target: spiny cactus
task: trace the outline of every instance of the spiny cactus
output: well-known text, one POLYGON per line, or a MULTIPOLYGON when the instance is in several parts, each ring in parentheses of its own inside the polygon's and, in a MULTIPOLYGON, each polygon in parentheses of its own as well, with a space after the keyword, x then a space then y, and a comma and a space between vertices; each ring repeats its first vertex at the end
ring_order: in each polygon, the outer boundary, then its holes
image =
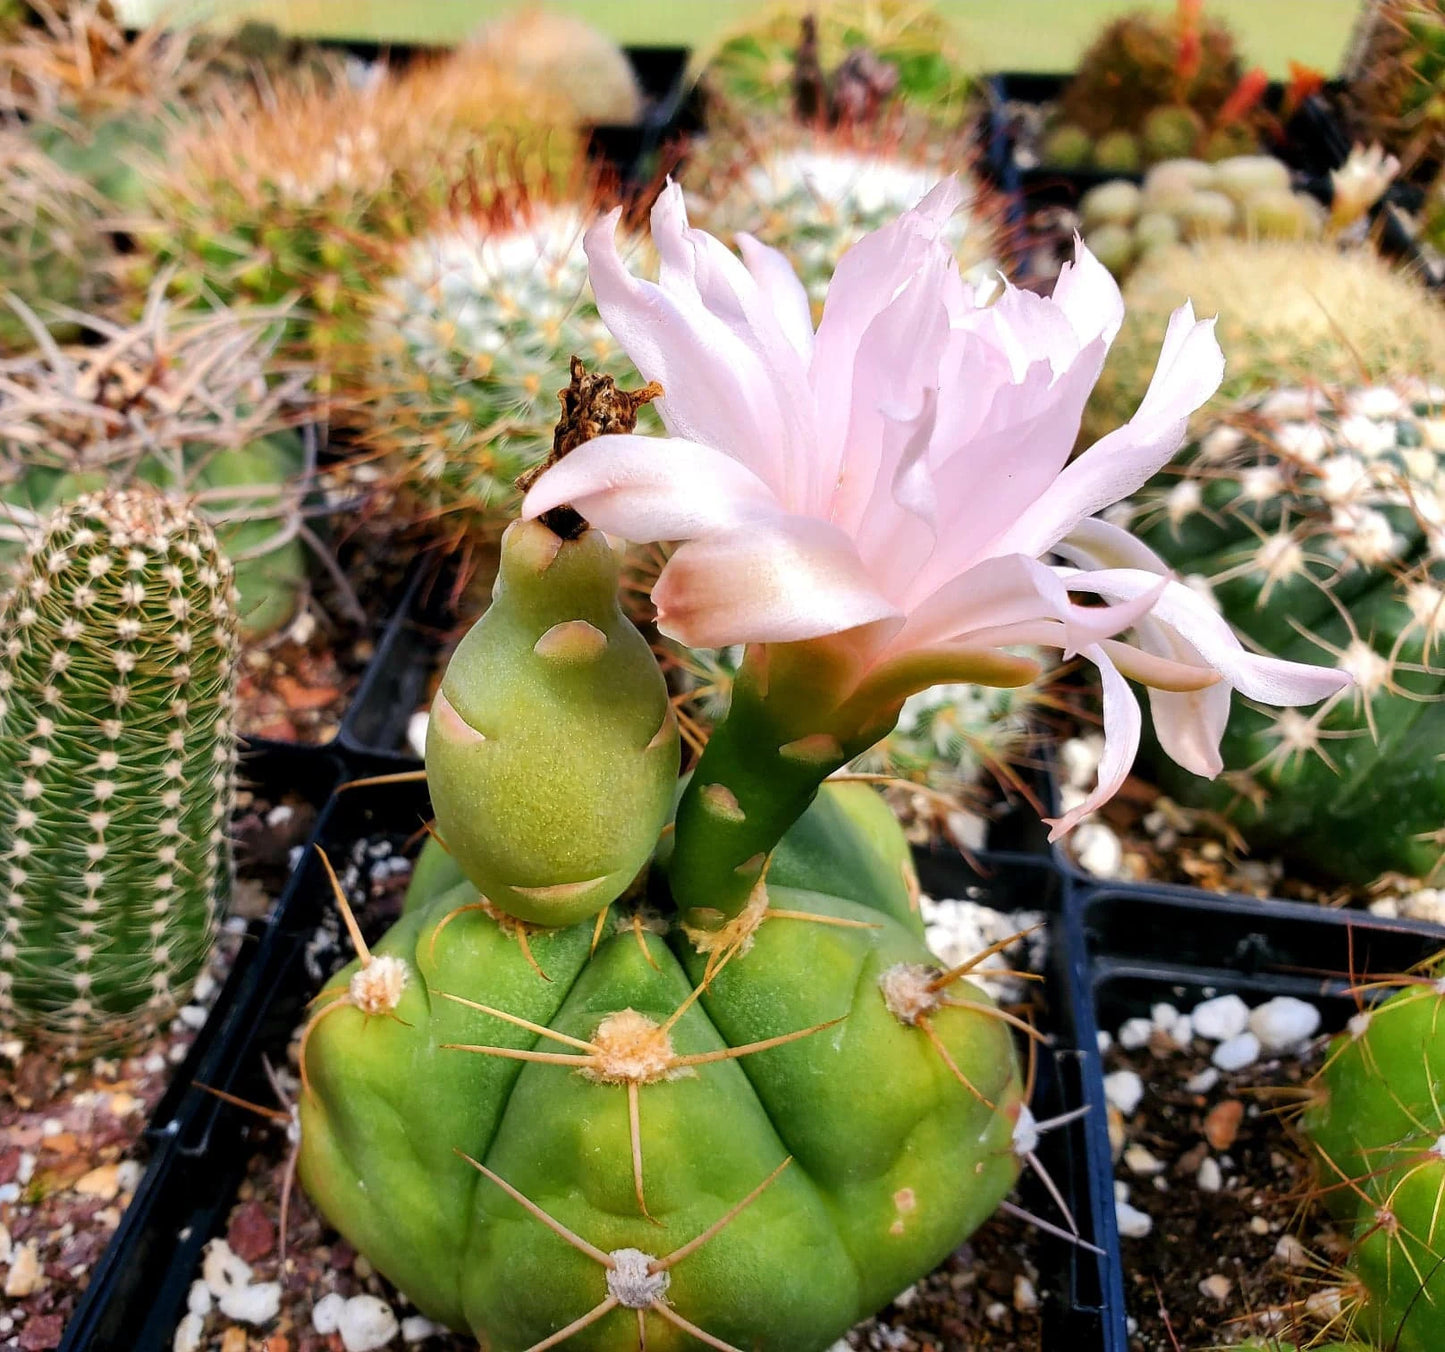
POLYGON ((569 359, 580 355, 593 370, 631 381, 636 375, 599 318, 588 281, 582 236, 603 207, 598 195, 579 184, 575 193, 517 192, 504 184, 492 184, 473 209, 448 213, 427 233, 402 245, 394 270, 370 313, 367 370, 358 372, 346 395, 364 418, 363 440, 373 453, 381 513, 436 538, 450 550, 495 540, 519 503, 516 480, 551 452, 559 391, 570 382, 569 359))
POLYGON ((466 178, 469 162, 486 158, 498 175, 525 182, 554 165, 574 163, 579 148, 563 113, 549 129, 533 125, 549 106, 500 68, 473 68, 465 86, 447 75, 445 66, 424 65, 406 76, 386 76, 360 89, 350 85, 343 71, 285 81, 262 106, 225 90, 170 138, 153 175, 150 209, 155 221, 137 229, 143 252, 130 271, 135 284, 148 287, 163 269, 175 294, 268 306, 299 297, 295 323, 305 351, 324 363, 361 347, 365 305, 386 277, 396 246, 422 227, 466 178))
MULTIPOLYGON (((573 928, 542 930, 494 916, 467 882, 446 888, 449 870, 428 868, 391 933, 323 990, 302 1043, 300 1178, 329 1219, 429 1316, 511 1352, 551 1339, 599 1349, 698 1345, 818 1352, 944 1257, 991 1212, 1015 1179, 1022 1090, 1005 1021, 980 989, 932 964, 909 900, 909 869, 854 870, 836 892, 809 861, 877 857, 877 841, 825 792, 775 852, 795 884, 770 883, 770 905, 745 952, 702 955, 673 920, 646 905, 612 908, 573 928), (792 857, 789 839, 812 830, 814 848, 792 857)), ((887 821, 894 858, 908 858, 897 824, 887 821)))
POLYGON ((791 105, 805 17, 816 21, 816 59, 828 72, 838 69, 860 48, 885 65, 896 77, 892 96, 911 113, 956 127, 963 122, 976 89, 975 67, 966 54, 959 34, 944 16, 920 0, 839 0, 821 7, 810 0, 778 0, 725 34, 694 62, 711 97, 744 110, 779 113, 791 105))
POLYGON ((207 954, 230 874, 227 827, 236 749, 232 721, 237 644, 229 567, 206 523, 146 488, 83 497, 55 514, 25 558, 0 610, 0 855, 4 871, 3 935, 0 939, 0 1025, 7 1033, 77 1053, 118 1047, 158 1025, 182 1003, 207 954))
POLYGON ((626 55, 607 34, 576 16, 539 7, 521 8, 485 24, 468 43, 455 54, 452 61, 463 64, 476 59, 493 64, 505 64, 521 80, 543 92, 569 100, 578 121, 585 124, 633 124, 642 120, 643 96, 626 55))
POLYGON ((1401 159, 1406 175, 1424 181, 1445 163, 1445 4, 1440 0, 1370 0, 1360 16, 1360 26, 1345 69, 1347 114, 1363 140, 1382 143, 1401 159))
POLYGON ((267 365, 277 339, 276 316, 176 311, 155 295, 143 321, 123 328, 92 318, 98 344, 74 348, 45 347, 0 362, 0 563, 15 556, 42 525, 53 508, 83 492, 147 482, 199 507, 238 566, 239 620, 248 639, 259 639, 288 623, 304 591, 308 567, 300 536, 307 475, 301 441, 287 426, 300 404, 304 373, 281 379, 267 377, 267 365))
POLYGON ((1126 318, 1086 412, 1084 434, 1091 439, 1125 422, 1136 411, 1153 371, 1158 335, 1173 310, 1189 298, 1200 315, 1218 315, 1216 335, 1226 356, 1226 375, 1218 397, 1203 416, 1235 398, 1281 386, 1310 382, 1326 385, 1445 373, 1445 312, 1416 281, 1394 270, 1370 250, 1338 248, 1323 242, 1213 239, 1152 253, 1130 276, 1124 290, 1126 318))
POLYGON ((1156 766, 1173 797, 1226 811, 1257 845, 1280 849, 1346 881, 1365 884, 1386 871, 1437 877, 1445 866, 1445 758, 1445 555, 1440 504, 1445 501, 1445 426, 1439 392, 1377 387, 1335 396, 1288 389, 1246 404, 1206 434, 1131 504, 1135 531, 1183 574, 1205 579, 1229 623, 1261 648, 1295 660, 1330 661, 1351 672, 1358 684, 1311 713, 1235 708, 1222 748, 1226 773, 1214 783, 1171 772, 1160 755, 1156 766))
MULTIPOLYGON (((787 117, 718 128, 694 148, 680 177, 693 224, 727 241, 744 231, 786 254, 818 308, 841 255, 865 234, 914 206, 942 179, 968 162, 964 145, 942 139, 919 124, 888 117, 873 125, 846 124, 833 128, 787 117)), ((972 204, 952 218, 945 229, 967 281, 991 282, 1002 261, 1002 211, 976 183, 972 204)))
POLYGON ((31 348, 38 340, 30 325, 5 299, 11 295, 41 315, 47 329, 60 341, 72 340, 79 332, 75 320, 54 315, 55 307, 85 309, 94 304, 100 293, 111 248, 101 222, 105 202, 95 190, 52 160, 19 131, 0 131, 0 257, 0 354, 31 348))
POLYGON ((1343 1326, 1348 1335, 1392 1352, 1433 1352, 1445 1342, 1445 1119, 1437 1086, 1445 1069, 1445 990, 1436 968, 1402 981, 1398 990, 1373 1008, 1363 1009, 1333 1041, 1300 1123, 1315 1159, 1319 1194, 1348 1229, 1350 1247, 1343 1326))
POLYGON ((1079 204, 1080 223, 1089 247, 1117 277, 1125 277, 1139 260, 1182 241, 1228 236, 1245 240, 1322 238, 1328 214, 1312 195, 1292 191, 1288 167, 1270 156, 1242 156, 1212 164, 1190 159, 1169 159, 1153 166, 1140 186, 1123 179, 1102 183, 1085 193, 1079 204))

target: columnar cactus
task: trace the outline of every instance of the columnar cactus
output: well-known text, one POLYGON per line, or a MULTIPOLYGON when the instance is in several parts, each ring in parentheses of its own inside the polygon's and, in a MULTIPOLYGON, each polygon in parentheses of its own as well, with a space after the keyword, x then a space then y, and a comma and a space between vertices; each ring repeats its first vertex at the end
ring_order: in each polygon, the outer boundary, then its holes
POLYGON ((227 835, 236 749, 232 722, 237 645, 230 568, 206 523, 150 489, 136 489, 85 497, 57 512, 29 552, 0 606, 0 865, 4 870, 3 934, 0 938, 0 1028, 74 1053, 116 1047, 152 1029, 183 1002, 207 954, 231 872, 227 835))
POLYGON ((1343 879, 1364 884, 1385 871, 1438 877, 1445 857, 1445 759, 1445 660, 1445 586, 1440 507, 1445 498, 1445 425, 1427 390, 1374 387, 1335 395, 1287 389, 1245 404, 1207 434, 1131 503, 1134 530, 1183 574, 1207 583, 1229 622, 1264 648, 1299 659, 1332 661, 1355 676, 1355 686, 1312 713, 1235 708, 1222 746, 1226 773, 1214 783, 1175 774, 1157 757, 1167 788, 1183 800, 1226 810, 1254 843, 1287 851, 1343 879))
POLYGON ((1376 1007, 1358 1013, 1332 1043, 1301 1122, 1315 1159, 1319 1190, 1326 1204, 1348 1227, 1351 1240, 1345 1305, 1348 1335, 1394 1352, 1432 1352, 1445 1342, 1445 1132, 1438 1085, 1445 1070, 1445 995, 1437 975, 1431 972, 1403 983, 1399 990, 1376 1007))
POLYGON ((520 197, 501 182, 492 184, 487 205, 440 219, 431 232, 405 243, 370 317, 369 366, 349 394, 365 411, 365 439, 376 455, 383 512, 452 546, 495 540, 518 506, 517 479, 551 451, 558 392, 569 383, 569 358, 580 355, 591 369, 629 380, 636 375, 602 324, 591 295, 581 237, 601 210, 593 193, 550 201, 540 192, 520 197))

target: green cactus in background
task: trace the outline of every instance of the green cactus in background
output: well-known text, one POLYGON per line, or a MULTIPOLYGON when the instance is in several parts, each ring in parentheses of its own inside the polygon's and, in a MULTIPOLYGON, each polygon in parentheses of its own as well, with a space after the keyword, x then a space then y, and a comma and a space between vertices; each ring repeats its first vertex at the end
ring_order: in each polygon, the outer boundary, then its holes
MULTIPOLYGON (((694 148, 680 176, 692 224, 727 241, 744 231, 786 254, 818 309, 840 257, 864 235, 916 205, 945 175, 961 172, 969 153, 961 143, 948 143, 920 124, 887 119, 873 126, 852 124, 831 128, 778 117, 713 131, 694 148)), ((946 232, 967 281, 991 281, 1001 265, 1003 250, 1002 210, 977 183, 971 203, 949 221, 946 232)))
POLYGON ((1190 298, 1198 316, 1218 315, 1216 334, 1227 360, 1221 392, 1199 417, 1204 420, 1230 400, 1278 387, 1312 382, 1327 385, 1415 376, 1438 377, 1445 369, 1445 311, 1416 280, 1394 270, 1370 250, 1342 249, 1317 241, 1241 241, 1219 238, 1151 253, 1131 274, 1124 288, 1126 317, 1086 411, 1083 435, 1092 440, 1132 418, 1153 374, 1158 352, 1158 338, 1173 310, 1190 298))
POLYGON ((737 108, 777 114, 791 106, 805 16, 817 20, 817 61, 826 71, 834 71, 858 49, 863 49, 889 69, 893 98, 910 113, 956 127, 964 123, 977 88, 973 68, 951 23, 929 5, 915 0, 838 0, 822 7, 809 0, 776 0, 694 57, 693 65, 710 97, 737 108))
MULTIPOLYGON (((791 834, 817 837, 793 858, 785 838, 776 863, 798 882, 770 884, 771 907, 746 950, 708 958, 657 911, 616 909, 571 928, 536 931, 487 915, 474 888, 433 867, 416 880, 402 921, 323 991, 302 1045, 301 1179, 331 1221, 428 1315, 511 1352, 570 1331, 578 1348, 697 1345, 818 1352, 943 1258, 994 1209, 1018 1173, 1011 1141, 1022 1089, 1006 1026, 982 991, 931 965, 903 870, 851 873, 846 893, 805 886, 812 860, 875 856, 878 822, 866 829, 825 790, 791 834)), ((896 824, 885 820, 895 860, 908 854, 896 824)))
POLYGON ((1433 1352, 1445 1342, 1445 1167, 1445 1123, 1438 1088, 1445 1066, 1445 996, 1436 971, 1402 981, 1398 990, 1381 1003, 1356 1015, 1332 1042, 1323 1067, 1314 1079, 1301 1124, 1315 1161, 1318 1192, 1334 1214, 1350 1229, 1344 1324, 1349 1336, 1390 1352, 1433 1352))
POLYGON ((1360 25, 1344 70, 1346 110, 1353 130, 1362 141, 1381 143, 1400 158, 1405 176, 1423 182, 1445 163, 1445 36, 1445 4, 1440 0, 1370 0, 1361 13, 1360 25))
POLYGON ((25 557, 0 610, 0 853, 6 873, 3 934, 0 938, 0 1025, 6 1033, 75 1053, 112 1049, 148 1032, 182 1004, 208 952, 230 875, 227 829, 236 748, 232 722, 237 648, 230 569, 207 524, 150 489, 135 489, 84 497, 56 513, 25 557))
POLYGON ((1445 501, 1445 417, 1426 392, 1377 387, 1326 398, 1317 392, 1286 390, 1245 404, 1211 430, 1131 503, 1133 530, 1183 574, 1205 579, 1229 624, 1260 648, 1290 659, 1335 663, 1355 676, 1356 686, 1309 713, 1234 707, 1223 742, 1225 774, 1212 783, 1174 770, 1167 756, 1154 757, 1162 783, 1181 801, 1225 810, 1253 844, 1285 852, 1348 883, 1367 883, 1386 871, 1438 877, 1445 859, 1445 645, 1445 573, 1439 505, 1445 501))
POLYGON ((42 349, 0 361, 0 563, 16 556, 55 507, 87 491, 147 482, 199 508, 236 564, 239 624, 247 641, 262 640, 289 622, 306 593, 308 567, 300 533, 309 472, 299 435, 286 427, 302 404, 304 371, 280 378, 267 375, 278 334, 276 316, 177 311, 154 296, 143 321, 127 328, 91 320, 102 342, 92 346, 42 349))
POLYGON ((20 131, 0 131, 0 266, 0 356, 35 346, 35 329, 6 299, 13 296, 33 312, 38 310, 44 329, 59 341, 70 341, 80 332, 75 318, 55 316, 55 307, 85 310, 99 299, 112 249, 101 223, 104 202, 86 183, 49 158, 20 131))
POLYGON ((535 192, 520 200, 497 184, 490 208, 446 216, 427 234, 407 242, 370 316, 369 370, 358 372, 347 388, 347 400, 365 413, 364 441, 375 457, 374 481, 381 514, 433 536, 449 549, 495 540, 520 503, 515 481, 551 452, 559 391, 569 384, 569 358, 581 355, 591 369, 632 380, 636 374, 598 316, 588 282, 582 235, 602 210, 594 193, 551 201, 535 192))

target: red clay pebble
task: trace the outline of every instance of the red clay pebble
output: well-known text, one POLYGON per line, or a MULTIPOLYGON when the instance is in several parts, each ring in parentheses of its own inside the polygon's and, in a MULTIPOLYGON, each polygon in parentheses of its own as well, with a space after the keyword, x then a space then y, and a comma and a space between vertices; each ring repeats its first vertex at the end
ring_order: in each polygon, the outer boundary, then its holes
POLYGON ((227 1231, 227 1242, 232 1250, 246 1262, 254 1262, 270 1254, 273 1250, 276 1240, 275 1228, 260 1203, 252 1201, 237 1208, 232 1214, 227 1231))
POLYGON ((63 1324, 60 1314, 32 1315, 25 1324, 19 1336, 19 1352, 47 1352, 58 1347, 61 1339, 63 1324))

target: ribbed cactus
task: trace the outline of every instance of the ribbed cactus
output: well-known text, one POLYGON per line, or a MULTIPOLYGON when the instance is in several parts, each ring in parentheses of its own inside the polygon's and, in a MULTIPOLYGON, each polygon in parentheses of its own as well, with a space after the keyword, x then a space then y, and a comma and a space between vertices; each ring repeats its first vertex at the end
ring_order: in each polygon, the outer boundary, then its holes
POLYGON ((1445 997, 1436 972, 1403 981, 1399 990, 1377 1006, 1357 1014, 1331 1044, 1323 1068, 1315 1077, 1301 1123, 1315 1159, 1319 1195, 1347 1228, 1351 1246, 1347 1267, 1344 1326, 1350 1336, 1391 1352, 1433 1352, 1445 1344, 1445 1118, 1438 1087, 1445 1068, 1445 997))
MULTIPOLYGON (((944 140, 920 124, 888 119, 876 125, 845 125, 834 128, 780 117, 713 131, 693 149, 681 175, 691 222, 727 241, 744 231, 786 254, 818 308, 841 256, 864 235, 914 206, 945 176, 960 172, 967 163, 966 146, 944 140)), ((988 281, 1000 268, 1003 249, 1001 210, 976 183, 971 204, 949 221, 945 231, 967 281, 988 281)))
POLYGON ((299 408, 304 372, 278 378, 267 371, 277 340, 276 316, 177 311, 154 296, 145 317, 131 328, 95 321, 108 342, 75 348, 46 347, 0 361, 0 564, 17 555, 52 509, 84 492, 148 482, 199 508, 236 564, 240 629, 247 639, 263 639, 290 621, 307 585, 307 557, 298 535, 309 481, 301 438, 286 426, 299 408))
POLYGON ((1208 417, 1230 399, 1286 385, 1316 382, 1325 385, 1445 373, 1445 311, 1415 279, 1393 269, 1373 252, 1314 241, 1242 241, 1220 238, 1152 253, 1132 273, 1123 291, 1127 315, 1086 411, 1084 433, 1093 439, 1133 417, 1154 370, 1158 336, 1175 308, 1191 298, 1197 315, 1218 315, 1216 334, 1226 358, 1226 375, 1220 393, 1200 417, 1208 417))
POLYGON ((1445 702, 1445 563, 1440 510, 1445 498, 1445 420, 1426 392, 1376 387, 1335 396, 1288 389, 1246 404, 1207 434, 1132 502, 1134 530, 1182 574, 1206 579, 1228 622, 1260 648, 1293 659, 1335 663, 1353 674, 1357 685, 1309 714, 1235 706, 1223 741, 1225 775, 1212 783, 1172 770, 1166 756, 1156 766, 1170 792, 1184 801, 1226 810, 1253 843, 1285 851, 1348 882, 1367 883, 1385 871, 1438 876, 1445 858, 1445 702))
POLYGON ((85 496, 54 515, 21 566, 0 610, 0 865, 4 870, 4 932, 0 939, 0 1026, 8 1033, 74 1053, 114 1048, 152 1029, 184 1001, 209 949, 231 872, 227 835, 236 749, 232 720, 237 646, 230 569, 206 523, 149 489, 85 496))
POLYGON ((811 16, 816 22, 816 60, 825 70, 834 71, 861 49, 890 72, 893 98, 911 113, 954 126, 963 123, 976 90, 975 63, 968 58, 960 35, 945 17, 923 0, 838 0, 821 6, 806 0, 775 0, 729 31, 700 57, 701 79, 711 97, 747 110, 781 112, 794 101, 794 78, 804 37, 803 20, 811 16))
POLYGON ((348 396, 365 412, 365 442, 374 452, 383 513, 453 546, 495 539, 518 507, 517 479, 550 453, 559 391, 569 384, 569 359, 578 355, 594 370, 632 381, 636 375, 599 318, 588 282, 582 236, 601 210, 592 193, 550 202, 542 193, 520 197, 500 181, 491 186, 489 205, 445 217, 428 233, 405 244, 370 318, 369 371, 359 372, 348 396))

